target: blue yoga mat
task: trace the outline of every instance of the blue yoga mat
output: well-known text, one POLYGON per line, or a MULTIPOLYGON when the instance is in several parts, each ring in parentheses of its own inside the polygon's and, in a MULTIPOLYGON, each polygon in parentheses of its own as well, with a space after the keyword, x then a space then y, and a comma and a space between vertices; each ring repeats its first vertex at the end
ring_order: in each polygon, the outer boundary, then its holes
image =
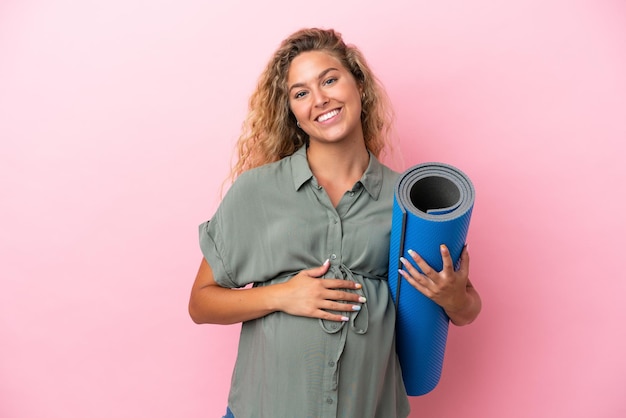
POLYGON ((402 265, 399 260, 400 256, 412 261, 408 253, 409 248, 416 251, 430 266, 438 271, 442 270, 443 264, 439 246, 444 243, 449 249, 453 261, 457 266, 465 244, 475 197, 474 188, 469 178, 457 168, 443 163, 423 163, 415 166, 402 173, 396 184, 392 220, 388 282, 397 311, 396 344, 404 382, 408 395, 417 397, 433 390, 440 380, 448 332, 449 319, 442 308, 414 288, 399 275, 398 270, 402 265))

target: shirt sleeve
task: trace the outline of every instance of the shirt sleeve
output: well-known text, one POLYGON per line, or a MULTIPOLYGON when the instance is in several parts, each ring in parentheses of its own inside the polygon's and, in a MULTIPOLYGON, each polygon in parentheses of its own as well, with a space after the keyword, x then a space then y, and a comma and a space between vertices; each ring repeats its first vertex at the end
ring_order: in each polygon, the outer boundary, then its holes
POLYGON ((201 252, 212 270, 214 279, 220 286, 229 288, 242 287, 234 281, 232 274, 227 267, 227 263, 223 256, 224 248, 218 229, 218 221, 216 218, 213 222, 207 221, 199 225, 199 240, 201 252))
POLYGON ((264 283, 282 280, 304 269, 319 265, 329 256, 323 245, 327 233, 328 217, 326 211, 311 212, 311 199, 315 197, 295 188, 290 165, 281 161, 256 168, 242 173, 231 186, 210 221, 199 225, 200 247, 207 262, 211 266, 216 283, 226 288, 238 288, 254 283, 264 283))
POLYGON ((258 209, 259 205, 250 203, 260 201, 259 193, 262 193, 259 181, 253 173, 245 172, 232 184, 210 221, 203 223, 199 226, 199 242, 202 253, 213 272, 214 279, 220 286, 228 288, 236 288, 243 287, 253 282, 266 280, 272 276, 272 271, 266 262, 270 257, 264 256, 261 250, 264 246, 262 240, 266 235, 266 223, 261 220, 262 215, 258 209))
POLYGON ((243 253, 250 253, 249 245, 252 245, 246 232, 250 230, 250 222, 254 222, 257 216, 252 205, 246 204, 248 198, 254 198, 255 184, 254 177, 245 172, 231 186, 211 219, 199 226, 199 238, 200 248, 204 257, 212 270, 214 279, 221 287, 234 288, 244 287, 252 281, 252 275, 245 269, 247 261, 243 253))

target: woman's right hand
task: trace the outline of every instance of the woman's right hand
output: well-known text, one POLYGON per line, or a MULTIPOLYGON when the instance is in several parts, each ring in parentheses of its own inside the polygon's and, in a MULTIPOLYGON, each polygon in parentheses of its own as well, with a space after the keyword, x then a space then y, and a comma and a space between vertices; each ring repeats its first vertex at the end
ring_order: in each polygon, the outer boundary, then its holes
POLYGON ((276 295, 277 299, 277 305, 281 311, 293 315, 309 317, 335 321, 348 321, 348 315, 341 313, 359 311, 362 304, 366 302, 365 298, 355 293, 344 291, 340 289, 356 290, 361 288, 360 284, 350 280, 334 279, 322 279, 329 269, 330 265, 328 259, 323 265, 302 271, 286 282, 276 285, 279 289, 276 295))

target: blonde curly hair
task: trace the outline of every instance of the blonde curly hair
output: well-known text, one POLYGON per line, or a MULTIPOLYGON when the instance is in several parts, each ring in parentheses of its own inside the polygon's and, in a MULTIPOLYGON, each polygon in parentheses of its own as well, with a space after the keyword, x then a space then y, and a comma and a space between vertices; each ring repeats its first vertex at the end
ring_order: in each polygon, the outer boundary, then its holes
POLYGON ((352 74, 362 90, 362 108, 361 119, 366 148, 378 157, 389 144, 388 138, 393 116, 386 93, 366 62, 361 52, 354 45, 346 45, 342 39, 341 34, 331 29, 310 28, 297 31, 283 41, 267 65, 260 77, 256 88, 249 100, 249 112, 236 145, 237 159, 230 176, 232 181, 244 171, 281 159, 292 154, 308 141, 308 135, 296 125, 297 121, 290 109, 287 84, 287 76, 291 61, 302 52, 313 51, 325 51, 337 58, 352 74))

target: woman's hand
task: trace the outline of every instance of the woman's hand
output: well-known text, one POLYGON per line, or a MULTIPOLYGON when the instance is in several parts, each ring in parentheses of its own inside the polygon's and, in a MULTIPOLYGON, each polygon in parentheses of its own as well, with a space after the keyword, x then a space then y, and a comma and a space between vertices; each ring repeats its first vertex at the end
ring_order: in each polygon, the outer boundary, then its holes
POLYGON ((366 302, 365 298, 353 293, 340 290, 345 289, 355 290, 361 288, 360 284, 349 280, 333 279, 324 279, 320 278, 329 270, 330 263, 326 261, 323 265, 302 271, 286 282, 274 285, 281 290, 276 293, 278 309, 289 314, 335 321, 348 321, 348 316, 341 313, 361 310, 361 304, 366 302), (334 311, 339 313, 330 313, 334 311))
POLYGON ((283 311, 289 314, 338 321, 347 321, 347 315, 342 315, 341 312, 358 311, 365 299, 354 293, 338 290, 343 289, 356 290, 362 286, 350 280, 320 279, 327 272, 330 266, 328 262, 318 267, 302 271, 285 283, 241 289, 230 289, 221 287, 215 280, 211 267, 203 257, 190 295, 189 308, 190 317, 197 323, 230 324, 256 319, 277 311, 283 311), (336 311, 340 313, 332 313, 328 310, 336 311))
POLYGON ((459 269, 455 271, 453 263, 448 248, 441 244, 440 249, 444 268, 439 272, 430 267, 422 257, 411 249, 407 252, 423 273, 419 272, 408 260, 402 257, 401 261, 406 269, 398 271, 412 286, 442 307, 446 312, 452 322, 457 325, 463 325, 471 323, 479 314, 481 307, 481 300, 469 279, 469 256, 466 245, 462 250, 459 269))

